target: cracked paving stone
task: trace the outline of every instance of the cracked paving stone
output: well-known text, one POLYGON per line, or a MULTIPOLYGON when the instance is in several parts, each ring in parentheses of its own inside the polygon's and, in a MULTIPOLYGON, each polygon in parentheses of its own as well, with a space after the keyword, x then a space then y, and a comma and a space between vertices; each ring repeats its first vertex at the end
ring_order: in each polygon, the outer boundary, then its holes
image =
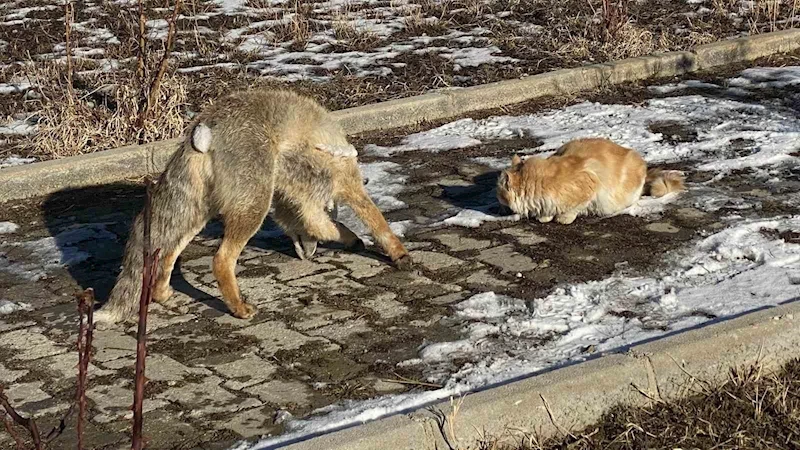
POLYGON ((264 402, 276 405, 282 407, 289 405, 307 406, 310 402, 309 401, 311 394, 309 387, 302 383, 294 381, 273 380, 265 383, 247 388, 246 392, 256 396, 264 402))
POLYGON ((27 328, 36 325, 36 322, 30 321, 17 322, 13 323, 7 323, 0 320, 0 334, 8 331, 17 330, 23 328, 27 328))
POLYGON ((228 412, 234 412, 253 407, 260 406, 261 402, 252 398, 242 399, 224 389, 220 385, 224 379, 214 376, 208 376, 199 383, 187 383, 178 387, 170 388, 156 396, 159 399, 177 403, 192 411, 188 414, 193 417, 197 417, 215 413, 228 412))
POLYGON ((342 294, 365 287, 356 282, 346 278, 347 270, 334 270, 332 271, 310 276, 291 281, 287 285, 294 287, 317 288, 323 289, 330 294, 342 294))
POLYGON ((480 270, 468 276, 463 282, 482 286, 499 287, 505 287, 510 285, 511 283, 507 281, 499 279, 493 276, 489 271, 485 270, 480 270))
POLYGON ((210 375, 211 373, 208 369, 192 367, 188 367, 173 359, 165 355, 157 354, 148 355, 146 374, 148 379, 155 381, 180 381, 186 378, 187 375, 210 375))
POLYGON ((271 264, 272 267, 278 270, 278 275, 275 277, 280 281, 288 281, 304 277, 323 271, 329 271, 335 269, 333 265, 306 260, 295 259, 288 262, 271 264))
POLYGON ((424 251, 412 251, 410 254, 414 262, 423 266, 432 271, 436 271, 442 269, 458 265, 464 264, 465 261, 440 252, 424 251))
POLYGON ((321 342, 325 344, 325 350, 338 350, 339 346, 319 337, 310 337, 296 331, 288 329, 286 325, 282 322, 276 321, 270 321, 244 328, 235 332, 237 334, 252 336, 259 340, 259 346, 266 355, 270 356, 281 350, 292 350, 297 349, 306 344, 314 342, 321 342))
MULTIPOLYGON (((77 377, 78 373, 78 352, 71 352, 40 359, 35 362, 42 369, 57 373, 63 378, 67 379, 77 377)), ((88 366, 88 370, 87 375, 89 379, 99 376, 109 375, 116 372, 112 370, 104 370, 99 368, 90 362, 88 366)))
POLYGON ((136 339, 117 330, 104 330, 94 329, 93 345, 95 352, 91 360, 100 365, 121 358, 129 357, 135 355, 136 343, 136 339))
MULTIPOLYGON (((185 449, 187 442, 197 442, 202 433, 196 429, 184 419, 174 413, 163 410, 155 410, 145 414, 143 419, 145 425, 144 432, 146 444, 145 448, 152 449, 185 449)), ((125 450, 130 449, 129 440, 125 450)), ((130 433, 127 429, 125 433, 130 433)))
POLYGON ((389 267, 386 263, 373 258, 369 258, 358 254, 350 253, 338 253, 333 256, 316 258, 318 261, 323 262, 337 263, 343 265, 346 269, 350 271, 350 277, 356 279, 368 278, 379 274, 389 267))
POLYGON ((69 404, 60 403, 40 388, 44 385, 44 381, 36 381, 38 382, 23 383, 12 385, 3 391, 8 398, 11 405, 19 412, 29 414, 36 418, 63 411, 69 408, 69 404))
MULTIPOLYGON (((152 334, 154 331, 174 325, 196 320, 198 318, 193 314, 180 314, 179 312, 168 309, 158 304, 154 303, 150 305, 150 311, 148 315, 147 326, 148 333, 152 334)), ((137 331, 137 325, 133 325, 125 331, 132 333, 137 331)))
POLYGON ((271 408, 257 408, 244 411, 239 413, 222 426, 233 431, 245 438, 249 438, 262 435, 267 429, 271 428, 273 421, 272 417, 274 412, 271 408))
POLYGON ((461 300, 466 297, 467 294, 463 292, 455 292, 457 293, 448 294, 426 300, 430 303, 438 305, 446 305, 454 303, 461 300))
POLYGON ((238 279, 241 290, 249 301, 258 307, 269 311, 273 310, 277 311, 281 309, 270 309, 273 308, 279 308, 282 306, 279 301, 302 293, 304 290, 297 287, 291 287, 282 282, 277 282, 270 276, 268 277, 241 277, 238 279))
POLYGON ((537 269, 538 265, 529 257, 516 252, 513 246, 508 244, 488 249, 481 251, 477 258, 481 261, 499 268, 505 272, 527 272, 537 269))
POLYGON ((187 268, 195 272, 198 268, 204 272, 210 272, 213 262, 213 255, 207 255, 198 258, 186 261, 181 261, 181 268, 187 268))
POLYGON ((372 331, 372 327, 369 327, 365 319, 359 317, 359 319, 347 321, 340 323, 332 324, 324 327, 309 331, 308 334, 315 336, 323 337, 335 342, 344 342, 349 338, 355 334, 362 333, 366 333, 372 331))
MULTIPOLYGON (((128 419, 133 417, 133 413, 131 408, 133 396, 133 387, 126 381, 120 381, 116 384, 112 385, 104 385, 91 387, 86 393, 87 397, 93 401, 95 405, 92 411, 99 412, 91 419, 95 422, 100 423, 108 423, 116 420, 122 418, 128 419)), ((143 404, 143 412, 146 413, 162 407, 168 404, 165 400, 145 398, 143 404)))
POLYGON ((0 364, 0 383, 7 385, 26 375, 30 371, 26 370, 14 370, 6 368, 3 364, 0 364))
POLYGON ((277 366, 253 354, 249 354, 228 363, 212 366, 212 369, 229 380, 225 382, 224 387, 234 390, 239 390, 262 382, 270 379, 277 370, 277 366))
POLYGON ((397 301, 397 295, 390 292, 386 292, 364 302, 363 305, 373 310, 383 319, 390 319, 398 317, 408 313, 408 307, 397 301))
POLYGON ((315 302, 314 302, 301 310, 303 318, 298 320, 293 324, 293 328, 304 332, 308 330, 317 328, 352 317, 355 313, 345 310, 337 309, 315 302))
POLYGON ((58 346, 42 334, 45 330, 37 327, 11 331, 0 335, 0 340, 5 348, 16 350, 17 354, 11 359, 32 360, 67 352, 68 348, 58 346))
POLYGON ((513 228, 507 228, 499 231, 505 234, 515 237, 521 245, 530 246, 536 245, 547 241, 547 238, 521 228, 511 227, 513 228))
POLYGON ((458 234, 439 234, 432 237, 455 252, 471 250, 481 250, 490 246, 492 241, 485 240, 481 240, 462 236, 458 234))

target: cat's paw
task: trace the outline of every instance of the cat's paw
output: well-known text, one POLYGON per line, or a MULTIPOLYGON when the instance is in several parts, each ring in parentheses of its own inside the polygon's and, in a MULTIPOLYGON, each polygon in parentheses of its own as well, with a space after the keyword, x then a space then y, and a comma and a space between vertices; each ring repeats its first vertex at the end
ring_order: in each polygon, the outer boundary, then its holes
POLYGON ((577 214, 571 213, 567 214, 561 214, 557 216, 555 218, 558 223, 568 225, 566 224, 570 224, 574 222, 577 216, 577 214))
POLYGON ((552 221, 553 220, 553 216, 540 216, 536 219, 541 223, 547 223, 552 221))

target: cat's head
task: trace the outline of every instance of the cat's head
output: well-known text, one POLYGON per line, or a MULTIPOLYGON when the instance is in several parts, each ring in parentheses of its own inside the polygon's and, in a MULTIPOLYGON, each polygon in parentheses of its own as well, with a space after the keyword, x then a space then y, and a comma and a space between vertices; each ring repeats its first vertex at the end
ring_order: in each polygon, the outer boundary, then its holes
POLYGON ((498 182, 497 189, 497 198, 501 205, 508 207, 515 203, 519 191, 523 162, 517 154, 512 157, 511 167, 501 172, 498 182))

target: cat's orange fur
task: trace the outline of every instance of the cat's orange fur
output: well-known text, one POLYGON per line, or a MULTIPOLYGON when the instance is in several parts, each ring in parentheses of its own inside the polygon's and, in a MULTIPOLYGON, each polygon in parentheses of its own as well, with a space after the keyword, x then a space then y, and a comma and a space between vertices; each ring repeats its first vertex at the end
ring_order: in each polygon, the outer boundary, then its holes
POLYGON ((636 151, 621 146, 607 139, 593 138, 575 140, 565 144, 553 155, 548 158, 529 158, 523 162, 516 154, 513 158, 511 168, 502 172, 498 182, 497 194, 499 202, 524 217, 535 217, 541 222, 548 222, 554 219, 561 224, 571 224, 579 214, 592 214, 607 216, 617 214, 637 201, 647 186, 650 194, 656 197, 684 189, 684 178, 682 172, 647 168, 646 163, 636 151))

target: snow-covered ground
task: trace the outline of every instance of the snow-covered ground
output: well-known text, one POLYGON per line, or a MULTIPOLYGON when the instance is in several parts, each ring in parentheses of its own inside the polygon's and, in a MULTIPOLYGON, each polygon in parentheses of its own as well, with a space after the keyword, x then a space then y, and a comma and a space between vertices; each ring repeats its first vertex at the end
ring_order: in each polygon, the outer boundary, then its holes
MULTIPOLYGON (((287 421, 287 433, 252 444, 241 444, 238 449, 261 449, 298 437, 332 430, 406 410, 587 357, 590 353, 610 351, 709 321, 800 298, 800 215, 767 217, 747 214, 760 206, 707 186, 745 167, 751 175, 776 184, 786 181, 781 174, 800 163, 800 119, 794 110, 773 102, 758 100, 759 89, 784 87, 800 83, 800 67, 748 69, 724 86, 688 82, 653 89, 662 92, 701 88, 715 91, 715 95, 691 95, 652 99, 639 106, 587 103, 533 115, 493 117, 485 120, 462 119, 435 129, 406 137, 398 147, 368 146, 362 153, 385 157, 403 152, 450 152, 455 158, 461 149, 500 139, 534 135, 545 143, 534 149, 519 149, 519 153, 547 154, 569 139, 585 136, 606 136, 641 152, 649 163, 683 162, 693 170, 708 172, 712 181, 691 184, 685 199, 670 197, 667 202, 689 202, 688 206, 707 211, 729 210, 722 218, 723 228, 715 232, 697 230, 703 238, 684 248, 659 257, 667 268, 645 274, 630 274, 622 270, 604 280, 558 287, 546 296, 530 302, 485 291, 454 305, 451 317, 442 320, 461 327, 463 338, 450 342, 432 342, 419 349, 418 357, 399 364, 422 368, 429 381, 445 387, 434 391, 386 396, 367 401, 351 401, 321 409, 308 419, 287 421), (695 139, 670 143, 669 136, 649 130, 652 123, 666 121, 689 125, 698 132, 695 139), (631 316, 611 313, 620 310, 636 312, 631 316)), ((454 208, 452 217, 432 226, 480 226, 484 220, 498 220, 487 207, 483 210, 454 208)), ((628 212, 634 215, 657 215, 668 204, 648 198, 628 212)), ((372 195, 384 200, 398 191, 404 177, 398 175, 387 192, 368 185, 372 195)), ((512 154, 495 160, 482 158, 482 162, 504 167, 512 154)))

